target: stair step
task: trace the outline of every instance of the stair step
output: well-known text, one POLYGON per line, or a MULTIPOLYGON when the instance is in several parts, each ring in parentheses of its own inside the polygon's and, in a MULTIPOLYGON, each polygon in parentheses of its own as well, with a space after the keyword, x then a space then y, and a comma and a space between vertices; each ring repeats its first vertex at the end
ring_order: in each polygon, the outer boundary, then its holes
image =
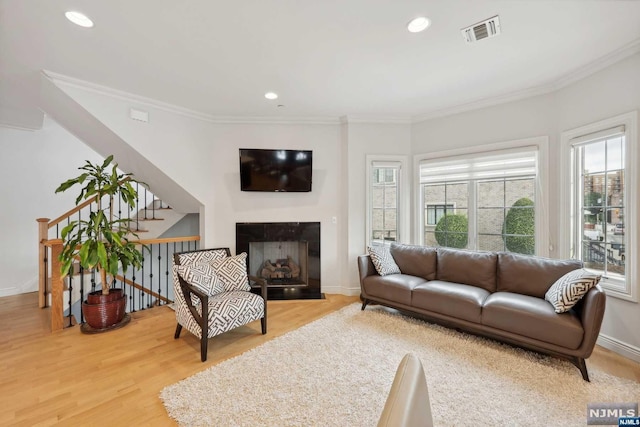
POLYGON ((165 219, 163 218, 138 218, 138 221, 162 221, 165 219))

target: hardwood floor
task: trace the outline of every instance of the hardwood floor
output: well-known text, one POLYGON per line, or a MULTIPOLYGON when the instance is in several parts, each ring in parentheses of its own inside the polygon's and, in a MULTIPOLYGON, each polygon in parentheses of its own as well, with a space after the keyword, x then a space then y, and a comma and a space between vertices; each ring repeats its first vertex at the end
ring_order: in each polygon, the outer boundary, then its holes
MULTIPOLYGON (((355 297, 327 295, 327 300, 269 301, 269 333, 264 336, 260 334, 260 323, 256 322, 209 340, 208 362, 199 362, 199 340, 185 330, 180 339, 174 341, 175 315, 168 307, 160 307, 132 314, 131 324, 122 329, 95 335, 81 335, 78 326, 52 334, 49 330, 48 310, 37 309, 37 295, 33 293, 0 298, 0 375, 0 393, 3 403, 0 413, 0 425, 42 426, 51 425, 176 425, 168 416, 158 396, 162 388, 301 326, 359 300, 355 297)), ((640 365, 598 346, 587 363, 615 375, 640 380, 640 365)))

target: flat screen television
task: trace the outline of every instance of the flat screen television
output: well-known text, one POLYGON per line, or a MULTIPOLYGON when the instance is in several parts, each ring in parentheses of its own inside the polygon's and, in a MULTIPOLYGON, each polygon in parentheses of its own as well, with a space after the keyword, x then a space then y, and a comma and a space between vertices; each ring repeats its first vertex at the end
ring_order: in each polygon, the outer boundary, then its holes
POLYGON ((312 150, 246 149, 239 149, 241 191, 289 192, 310 192, 312 185, 312 150))

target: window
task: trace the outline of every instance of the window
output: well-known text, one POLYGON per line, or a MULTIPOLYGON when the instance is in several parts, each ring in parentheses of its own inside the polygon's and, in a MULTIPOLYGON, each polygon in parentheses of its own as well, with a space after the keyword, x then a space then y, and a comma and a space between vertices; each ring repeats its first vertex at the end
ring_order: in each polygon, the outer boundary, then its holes
POLYGON ((624 172, 625 140, 624 133, 616 133, 610 136, 581 144, 574 144, 574 163, 576 167, 577 192, 575 211, 583 214, 577 217, 576 225, 581 232, 576 234, 579 240, 577 257, 584 261, 586 267, 601 271, 605 276, 623 280, 625 273, 624 214, 624 172))
POLYGON ((635 112, 566 132, 562 134, 565 163, 570 165, 569 176, 565 178, 565 193, 571 194, 570 205, 563 210, 564 224, 568 230, 563 238, 568 240, 569 256, 582 260, 587 268, 602 274, 601 284, 610 295, 635 301, 638 297, 630 275, 634 274, 633 256, 628 253, 637 247, 633 233, 638 203, 636 192, 627 184, 638 180, 634 170, 638 167, 635 133, 637 118, 635 112))
POLYGON ((374 184, 395 184, 397 180, 397 174, 398 170, 393 166, 381 166, 374 169, 374 184))
POLYGON ((367 185, 368 189, 367 196, 368 213, 367 218, 367 244, 382 244, 399 241, 403 235, 408 235, 407 229, 409 221, 402 216, 408 214, 408 209, 405 208, 408 203, 408 194, 402 184, 406 171, 406 158, 402 156, 367 156, 367 185))
POLYGON ((395 178, 399 169, 399 165, 373 165, 373 172, 374 177, 372 189, 372 241, 396 241, 398 236, 398 183, 395 178))
POLYGON ((542 237, 544 226, 541 211, 542 184, 538 172, 541 145, 546 149, 546 138, 535 138, 530 140, 494 145, 494 150, 463 155, 456 153, 438 153, 432 158, 418 158, 419 180, 421 202, 419 206, 423 206, 420 241, 427 245, 491 251, 507 251, 527 254, 546 253, 546 240, 542 237))
POLYGON ((439 220, 447 213, 454 213, 454 204, 427 204, 426 209, 426 225, 436 225, 439 220))

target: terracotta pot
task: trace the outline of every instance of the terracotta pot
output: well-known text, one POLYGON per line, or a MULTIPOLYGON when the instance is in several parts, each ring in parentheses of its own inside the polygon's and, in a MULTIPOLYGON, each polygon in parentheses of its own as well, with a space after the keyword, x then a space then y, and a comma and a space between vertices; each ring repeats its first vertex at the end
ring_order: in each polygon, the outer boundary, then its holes
POLYGON ((102 290, 98 291, 92 292, 87 296, 87 300, 82 303, 83 314, 88 325, 95 329, 103 329, 108 328, 120 322, 124 317, 126 313, 126 296, 122 289, 111 289, 109 295, 102 295, 102 290))

